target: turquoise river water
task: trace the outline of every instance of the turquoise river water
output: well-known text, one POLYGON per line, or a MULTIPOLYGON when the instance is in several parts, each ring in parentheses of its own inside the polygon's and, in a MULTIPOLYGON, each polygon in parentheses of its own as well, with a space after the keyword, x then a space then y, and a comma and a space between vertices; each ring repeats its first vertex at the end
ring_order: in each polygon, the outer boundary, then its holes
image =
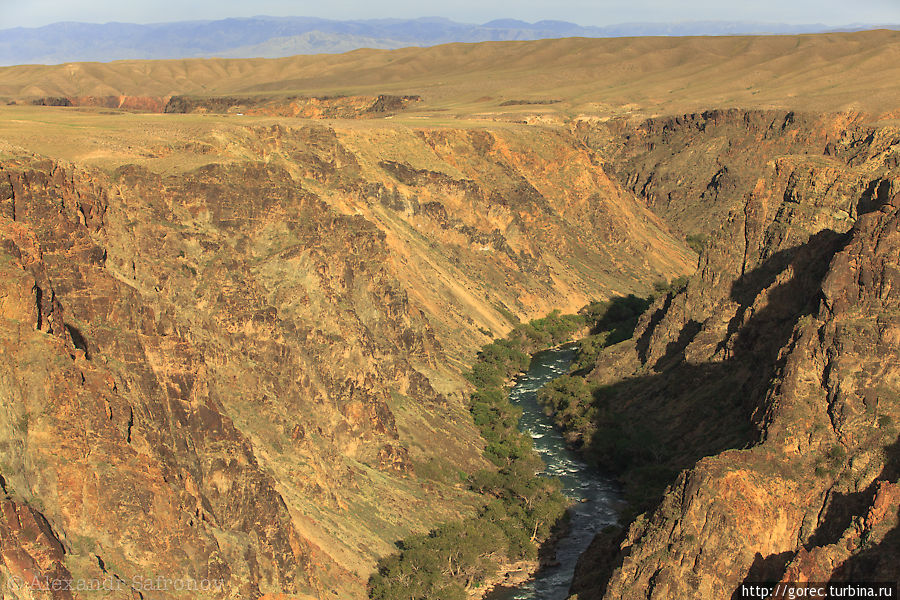
POLYGON ((524 409, 519 428, 531 435, 536 448, 546 465, 544 473, 559 478, 563 485, 563 493, 573 500, 569 533, 558 542, 556 553, 556 566, 542 568, 533 579, 517 587, 495 589, 487 596, 487 600, 566 600, 578 557, 587 547, 596 533, 617 521, 616 508, 621 501, 616 485, 598 470, 590 466, 568 448, 562 436, 537 402, 537 394, 541 387, 553 379, 567 373, 575 353, 574 348, 566 347, 535 354, 528 371, 517 379, 510 395, 510 401, 524 409))

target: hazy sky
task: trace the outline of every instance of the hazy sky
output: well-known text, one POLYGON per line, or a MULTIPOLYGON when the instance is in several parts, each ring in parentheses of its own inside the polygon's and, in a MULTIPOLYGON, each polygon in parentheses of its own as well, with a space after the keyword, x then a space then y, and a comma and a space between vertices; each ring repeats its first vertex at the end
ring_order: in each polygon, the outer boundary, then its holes
POLYGON ((410 18, 428 16, 441 16, 464 22, 479 23, 498 18, 514 18, 529 21, 548 19, 566 20, 584 25, 603 25, 634 21, 650 22, 712 20, 740 20, 799 24, 822 23, 829 25, 844 25, 854 23, 900 24, 900 0, 744 0, 737 2, 722 0, 448 0, 439 3, 416 0, 293 0, 0 0, 0 29, 19 26, 33 27, 60 21, 104 22, 115 21, 142 23, 262 15, 285 16, 311 16, 335 19, 360 19, 390 17, 410 18))

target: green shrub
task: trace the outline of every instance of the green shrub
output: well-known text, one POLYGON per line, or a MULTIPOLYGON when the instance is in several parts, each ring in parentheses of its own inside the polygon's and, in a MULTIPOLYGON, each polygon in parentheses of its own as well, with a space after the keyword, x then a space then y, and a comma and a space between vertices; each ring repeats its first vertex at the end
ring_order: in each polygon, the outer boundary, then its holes
POLYGON ((651 297, 654 299, 661 296, 675 295, 683 291, 687 286, 689 279, 687 276, 681 276, 667 283, 665 280, 659 280, 653 283, 653 293, 651 297))
POLYGON ((708 237, 703 234, 690 234, 686 236, 685 240, 687 244, 695 253, 700 254, 705 248, 708 242, 708 237))

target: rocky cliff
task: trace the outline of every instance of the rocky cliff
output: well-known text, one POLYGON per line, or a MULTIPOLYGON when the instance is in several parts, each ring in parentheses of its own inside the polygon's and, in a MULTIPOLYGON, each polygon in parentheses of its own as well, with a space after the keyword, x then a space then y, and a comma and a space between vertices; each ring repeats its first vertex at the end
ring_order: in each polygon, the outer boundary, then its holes
POLYGON ((162 96, 139 96, 119 95, 97 96, 48 96, 11 102, 35 106, 111 108, 146 113, 177 113, 259 115, 317 119, 328 118, 369 118, 390 116, 422 100, 420 96, 380 94, 376 96, 348 96, 344 95, 314 96, 283 95, 273 96, 219 96, 215 97, 176 95, 162 96))
POLYGON ((652 121, 614 129, 626 142, 614 149, 604 144, 610 134, 602 129, 584 133, 616 163, 620 180, 681 231, 705 236, 698 269, 682 289, 665 294, 642 318, 632 340, 605 350, 588 378, 595 386, 595 427, 573 433, 575 440, 597 451, 609 447, 609 436, 642 437, 644 447, 620 446, 621 469, 635 499, 653 507, 622 532, 600 535, 582 560, 573 590, 580 598, 729 598, 742 581, 896 580, 897 474, 899 273, 898 160, 900 133, 893 127, 872 127, 852 115, 814 116, 789 113, 723 111, 652 121), (658 504, 650 499, 670 481, 658 504))

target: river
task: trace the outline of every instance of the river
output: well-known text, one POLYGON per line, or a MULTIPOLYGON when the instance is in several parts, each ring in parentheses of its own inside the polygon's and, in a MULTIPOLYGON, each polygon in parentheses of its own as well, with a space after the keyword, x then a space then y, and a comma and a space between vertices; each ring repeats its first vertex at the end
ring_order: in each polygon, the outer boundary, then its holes
POLYGON ((545 473, 559 478, 563 485, 563 493, 573 500, 569 533, 558 542, 556 557, 559 565, 540 569, 533 579, 516 587, 495 589, 486 596, 486 600, 566 600, 578 557, 587 547, 597 532, 617 521, 617 508, 622 500, 615 484, 598 470, 590 466, 568 448, 561 434, 554 428, 553 423, 537 402, 537 395, 540 388, 554 378, 567 373, 575 354, 573 346, 534 354, 528 371, 517 379, 510 395, 510 401, 524 409, 519 428, 532 436, 535 447, 545 463, 545 473))

